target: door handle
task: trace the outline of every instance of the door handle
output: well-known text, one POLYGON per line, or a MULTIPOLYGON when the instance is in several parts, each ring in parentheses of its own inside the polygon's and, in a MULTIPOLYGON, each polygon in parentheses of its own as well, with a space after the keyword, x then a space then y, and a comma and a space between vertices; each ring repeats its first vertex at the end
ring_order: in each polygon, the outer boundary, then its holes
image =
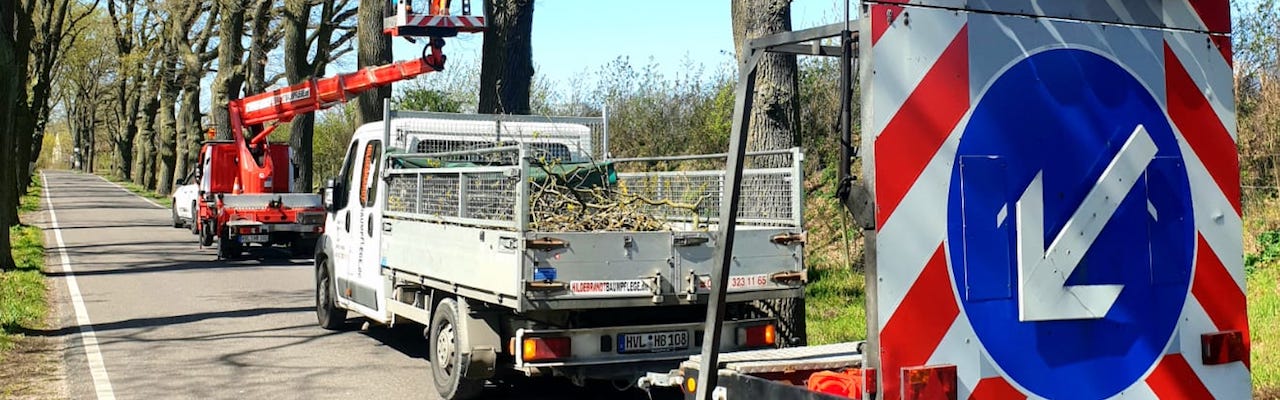
POLYGON ((373 228, 373 216, 372 214, 368 216, 367 227, 367 233, 368 237, 372 238, 374 229, 373 228))
POLYGON ((348 211, 344 211, 344 228, 346 232, 350 232, 351 218, 349 209, 348 211))

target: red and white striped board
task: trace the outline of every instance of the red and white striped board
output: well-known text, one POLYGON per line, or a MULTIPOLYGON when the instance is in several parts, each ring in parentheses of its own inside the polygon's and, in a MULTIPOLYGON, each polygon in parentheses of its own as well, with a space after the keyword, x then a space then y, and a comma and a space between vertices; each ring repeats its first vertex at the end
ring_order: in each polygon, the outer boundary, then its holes
MULTIPOLYGON (((1251 394, 1235 122, 1228 0, 1168 0, 1048 2, 1024 0, 862 1, 863 165, 868 174, 876 203, 879 327, 881 394, 885 399, 913 398, 928 378, 916 378, 922 367, 955 367, 955 391, 959 399, 1096 398, 1248 398, 1251 394), (1015 128, 1035 121, 1022 116, 1042 112, 1035 104, 994 97, 1009 95, 1041 97, 1061 106, 1054 114, 1069 116, 1061 128, 1031 125, 1027 135, 1056 135, 1037 151, 1056 157, 1055 143, 1096 141, 1104 151, 1063 156, 1087 166, 1074 173, 1043 167, 1043 220, 1030 219, 1031 171, 1014 171, 1040 155, 972 152, 979 147, 1005 149, 999 138, 983 132, 984 127, 1015 128), (1153 102, 1157 121, 1114 127, 1116 138, 1150 136, 1155 144, 1145 163, 1129 169, 1143 178, 1141 183, 1104 183, 1126 164, 1133 147, 1123 140, 1095 140, 1116 118, 1108 90, 1118 90, 1112 78, 1091 79, 1097 68, 1115 72, 1153 102), (1146 196, 1145 218, 1124 203, 1108 209, 1140 223, 1132 229, 1145 239, 1118 237, 1105 217, 1090 234, 1099 239, 1071 241, 1071 233, 1089 231, 1089 199, 1119 197, 1146 196), (1056 265, 1058 298, 1032 283, 1039 254, 1069 253, 1079 251, 1072 265, 1056 265), (980 223, 971 221, 976 209, 965 190, 982 197, 982 190, 1008 191, 1010 200, 980 223), (1087 258, 1105 251, 1136 257, 1150 265, 1087 258), (1128 295, 1153 292, 1151 317, 1128 295), (990 223, 996 239, 968 235, 968 227, 990 223), (1078 79, 1079 93, 1063 91, 1062 79, 1078 79), (1026 331, 1024 335, 989 332, 1001 325, 1026 331), (1151 272, 1149 281, 1134 280, 1132 267, 1151 272), (1042 248, 1025 241, 1048 229, 1042 248), (1022 91, 1003 90, 1019 79, 1029 82, 1022 91), (1135 330, 1144 331, 1129 340, 1107 341, 1135 330), (1057 298, 1083 304, 1075 314, 1057 298), (992 113, 992 107, 1003 107, 1007 125, 992 113), (1168 267, 1166 260, 1185 260, 1186 268, 1168 267), (1050 60, 1082 60, 1079 68, 1050 60), (1085 344, 1087 351, 1072 353, 1063 349, 1085 344), (1045 379, 1030 377, 1030 370, 1050 373, 1045 379), (1058 80, 1057 89, 1037 86, 1058 80), (1134 196, 1136 184, 1148 189, 1134 196), (1111 298, 1086 298, 1108 292, 1111 298), (1050 317, 1033 317, 1039 309, 1050 317)), ((1143 101, 1120 98, 1130 107, 1143 101)))

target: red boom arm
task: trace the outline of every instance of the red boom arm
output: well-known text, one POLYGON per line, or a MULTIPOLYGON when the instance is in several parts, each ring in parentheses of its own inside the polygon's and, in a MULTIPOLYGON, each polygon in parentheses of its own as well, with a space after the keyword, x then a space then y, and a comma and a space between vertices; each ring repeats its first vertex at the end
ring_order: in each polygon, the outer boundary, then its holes
POLYGON ((387 19, 385 31, 393 35, 409 37, 418 36, 430 36, 430 53, 421 58, 382 66, 371 67, 333 77, 313 79, 287 87, 231 101, 228 105, 234 139, 239 147, 239 177, 235 193, 272 193, 289 191, 288 182, 282 182, 283 188, 274 187, 272 179, 274 168, 266 141, 278 122, 291 122, 297 115, 323 109, 348 100, 366 91, 432 72, 443 70, 446 58, 440 50, 444 45, 443 37, 456 36, 458 32, 479 32, 484 30, 484 17, 469 16, 469 1, 463 0, 463 16, 448 15, 449 0, 431 0, 428 15, 413 14, 407 1, 402 1, 396 16, 387 19))

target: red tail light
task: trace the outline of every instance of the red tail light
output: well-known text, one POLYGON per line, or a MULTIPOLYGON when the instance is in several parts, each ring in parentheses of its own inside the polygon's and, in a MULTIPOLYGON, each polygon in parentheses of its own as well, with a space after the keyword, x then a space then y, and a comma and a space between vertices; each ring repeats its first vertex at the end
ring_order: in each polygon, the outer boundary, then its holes
POLYGON ((542 337, 540 338, 526 338, 523 340, 522 357, 524 361, 533 361, 559 359, 567 358, 571 357, 571 339, 568 337, 542 337))
POLYGON ((752 347, 760 347, 773 346, 776 341, 776 327, 771 323, 737 328, 737 342, 739 346, 752 347))
POLYGON ((258 233, 258 228, 254 227, 242 227, 238 228, 238 233, 242 235, 254 234, 258 233))

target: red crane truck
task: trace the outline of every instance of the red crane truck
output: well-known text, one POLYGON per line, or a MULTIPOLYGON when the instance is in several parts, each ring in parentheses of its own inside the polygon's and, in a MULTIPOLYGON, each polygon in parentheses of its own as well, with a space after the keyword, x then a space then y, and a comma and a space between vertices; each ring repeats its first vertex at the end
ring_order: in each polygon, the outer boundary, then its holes
POLYGON ((462 15, 449 15, 449 0, 432 0, 427 14, 415 14, 409 1, 402 1, 394 16, 389 18, 386 33, 407 38, 428 37, 429 54, 425 51, 421 58, 383 66, 371 67, 333 77, 314 79, 276 90, 231 101, 228 105, 234 139, 206 141, 201 147, 198 164, 200 181, 197 219, 193 223, 202 245, 210 246, 216 239, 219 259, 237 256, 250 244, 273 245, 288 245, 296 255, 312 255, 317 238, 324 232, 325 211, 319 194, 306 193, 310 188, 295 188, 291 148, 286 144, 267 143, 267 139, 279 123, 288 122, 298 115, 323 109, 346 101, 363 92, 431 72, 443 70, 446 58, 441 51, 445 37, 455 36, 460 32, 481 32, 484 27, 484 17, 470 15, 469 1, 463 1, 462 15))
POLYGON ((1250 349, 1242 253, 1240 186, 1235 127, 1229 2, 1225 0, 1042 1, 862 0, 858 20, 751 40, 738 82, 729 163, 718 243, 702 355, 641 379, 640 386, 678 386, 697 399, 1107 399, 1243 399, 1251 397, 1250 349), (730 275, 738 208, 744 152, 757 64, 764 53, 841 56, 844 142, 842 171, 860 158, 862 179, 843 178, 840 193, 865 237, 867 341, 721 354, 718 341, 725 319, 724 294, 730 275), (850 140, 854 75, 861 84, 861 151, 850 140))

